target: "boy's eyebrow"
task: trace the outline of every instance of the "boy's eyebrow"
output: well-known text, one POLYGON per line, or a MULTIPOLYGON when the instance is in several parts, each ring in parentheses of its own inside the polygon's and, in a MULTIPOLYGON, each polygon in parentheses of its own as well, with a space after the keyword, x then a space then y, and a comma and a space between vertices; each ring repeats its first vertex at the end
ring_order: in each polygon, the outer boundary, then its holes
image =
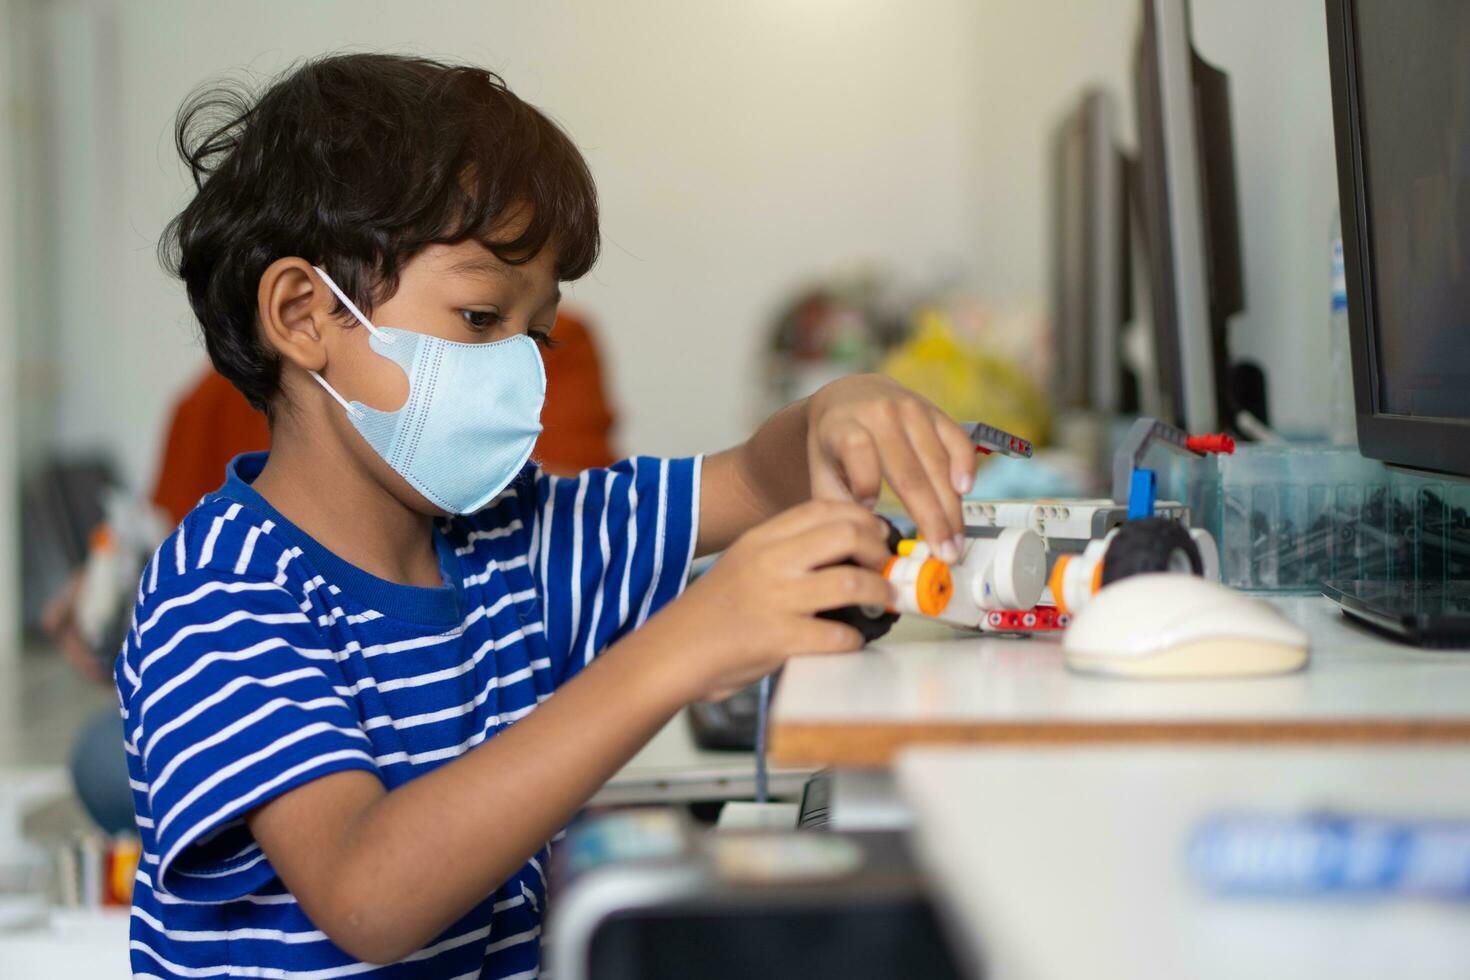
MULTIPOLYGON (((523 287, 529 284, 529 277, 518 268, 485 257, 478 257, 460 260, 449 267, 447 271, 449 274, 473 277, 487 273, 510 278, 523 287)), ((546 305, 558 305, 562 298, 562 293, 558 285, 553 291, 546 305)))
POLYGON ((480 276, 487 273, 514 280, 520 285, 526 285, 528 280, 525 274, 517 268, 496 261, 488 257, 477 257, 460 260, 447 269, 449 274, 470 277, 480 276))

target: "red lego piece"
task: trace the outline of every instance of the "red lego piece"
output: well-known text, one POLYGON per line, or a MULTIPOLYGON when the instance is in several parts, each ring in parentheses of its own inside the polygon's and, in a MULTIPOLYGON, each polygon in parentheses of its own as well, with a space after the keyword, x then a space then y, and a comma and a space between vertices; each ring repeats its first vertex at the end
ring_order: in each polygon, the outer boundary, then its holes
POLYGON ((1065 629, 1070 622, 1070 616, 1059 613, 1054 606, 1038 606, 1028 610, 999 610, 988 612, 985 625, 992 630, 1005 632, 1026 633, 1045 632, 1065 629))
POLYGON ((1235 450, 1235 441, 1228 434, 1220 433, 1188 436, 1184 444, 1188 450, 1201 454, 1215 453, 1232 454, 1235 450))

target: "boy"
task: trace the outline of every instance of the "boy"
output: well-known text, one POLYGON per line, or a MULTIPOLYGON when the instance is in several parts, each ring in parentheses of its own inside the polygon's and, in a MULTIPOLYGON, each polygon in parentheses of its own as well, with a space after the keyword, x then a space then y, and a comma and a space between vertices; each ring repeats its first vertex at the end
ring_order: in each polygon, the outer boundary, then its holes
POLYGON ((559 480, 527 464, 545 383, 537 348, 557 313, 558 283, 587 273, 598 247, 596 196, 586 165, 563 133, 484 70, 383 55, 345 55, 304 64, 253 99, 227 91, 196 96, 181 112, 178 139, 199 191, 166 233, 163 254, 184 281, 214 366, 271 418, 272 451, 236 458, 221 489, 201 501, 143 571, 134 624, 116 667, 144 857, 136 882, 131 949, 137 975, 529 977, 538 973, 546 841, 687 701, 724 694, 776 668, 789 655, 855 650, 858 633, 812 614, 838 605, 886 603, 884 527, 867 510, 886 477, 941 554, 955 550, 974 453, 963 432, 920 398, 881 378, 848 378, 775 415, 744 445, 701 459, 637 459, 559 480), (722 550, 722 560, 679 597, 693 555, 722 550))

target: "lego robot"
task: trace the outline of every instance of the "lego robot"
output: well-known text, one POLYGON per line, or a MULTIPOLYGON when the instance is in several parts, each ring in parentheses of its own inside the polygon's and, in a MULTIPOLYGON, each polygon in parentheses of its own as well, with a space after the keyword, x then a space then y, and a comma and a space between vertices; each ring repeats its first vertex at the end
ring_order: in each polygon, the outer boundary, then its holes
MULTIPOLYGON (((1154 444, 1194 455, 1234 452, 1234 441, 1223 435, 1192 437, 1176 428, 1149 418, 1136 421, 1115 457, 1112 499, 1015 501, 1009 502, 965 501, 963 508, 968 542, 961 560, 950 565, 936 558, 923 540, 890 538, 893 555, 883 572, 894 587, 895 599, 891 610, 845 610, 832 615, 859 627, 870 640, 885 633, 899 614, 914 614, 985 632, 1040 633, 1065 629, 1073 615, 1103 586, 1134 574, 1168 571, 1218 578, 1218 550, 1208 531, 1191 527, 1188 508, 1177 502, 1155 500, 1156 475, 1141 464, 1154 444)), ((1033 453, 1030 442, 978 423, 971 431, 977 451, 1027 458, 1033 453)))

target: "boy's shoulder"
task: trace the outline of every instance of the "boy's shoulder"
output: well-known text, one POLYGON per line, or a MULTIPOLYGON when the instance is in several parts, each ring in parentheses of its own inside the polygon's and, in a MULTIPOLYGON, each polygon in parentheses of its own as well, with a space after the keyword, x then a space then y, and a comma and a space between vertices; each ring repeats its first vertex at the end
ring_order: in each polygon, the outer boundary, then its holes
POLYGON ((126 702, 144 687, 145 674, 156 693, 176 681, 179 672, 239 659, 244 653, 219 653, 214 648, 228 635, 227 647, 241 652, 282 645, 288 633, 291 647, 314 651, 322 645, 305 597, 311 585, 300 581, 306 572, 301 549, 292 545, 270 516, 217 492, 204 497, 164 541, 141 571, 132 624, 117 664, 119 690, 126 702))
POLYGON ((283 585, 291 575, 293 561, 301 555, 301 549, 292 544, 269 516, 221 493, 212 493, 204 497, 160 546, 144 571, 139 598, 145 605, 149 597, 160 592, 171 593, 183 584, 211 578, 255 579, 283 585))

